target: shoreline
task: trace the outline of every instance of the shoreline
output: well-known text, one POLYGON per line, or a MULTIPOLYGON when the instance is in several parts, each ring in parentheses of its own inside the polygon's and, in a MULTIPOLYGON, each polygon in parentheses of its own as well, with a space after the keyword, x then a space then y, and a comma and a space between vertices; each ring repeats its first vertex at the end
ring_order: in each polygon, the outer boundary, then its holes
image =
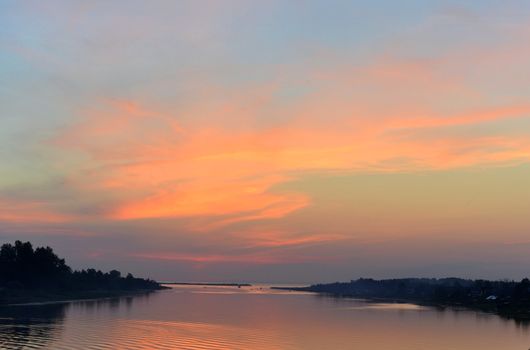
POLYGON ((119 290, 109 291, 98 290, 69 293, 57 293, 42 291, 42 293, 11 296, 4 297, 0 301, 0 307, 13 306, 23 306, 55 304, 67 303, 79 301, 91 301, 126 297, 131 296, 131 297, 150 294, 157 291, 169 289, 168 287, 163 287, 158 289, 119 290))
POLYGON ((393 298, 361 296, 315 291, 308 287, 270 287, 272 289, 309 292, 319 296, 340 299, 353 299, 367 302, 378 303, 390 303, 405 304, 405 303, 440 309, 445 309, 449 308, 455 310, 462 310, 480 312, 491 314, 504 318, 525 322, 530 322, 530 310, 517 308, 518 305, 503 304, 501 305, 494 303, 466 304, 459 303, 441 302, 409 298, 393 298), (506 310, 498 308, 504 306, 506 310))

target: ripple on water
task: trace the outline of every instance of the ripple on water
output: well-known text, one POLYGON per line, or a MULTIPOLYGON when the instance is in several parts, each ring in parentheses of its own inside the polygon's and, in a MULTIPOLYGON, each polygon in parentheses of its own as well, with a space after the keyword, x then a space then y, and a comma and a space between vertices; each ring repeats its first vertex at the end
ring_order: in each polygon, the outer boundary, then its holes
POLYGON ((185 288, 164 291, 148 296, 127 297, 121 299, 77 302, 62 304, 7 307, 0 307, 0 349, 11 350, 41 349, 60 350, 127 350, 216 349, 287 350, 291 349, 312 350, 330 349, 419 350, 467 350, 472 349, 495 350, 527 349, 530 344, 530 324, 501 319, 497 316, 466 311, 436 309, 401 303, 369 303, 357 300, 329 298, 311 294, 297 294, 269 292, 266 288, 245 288, 185 288), (200 293, 206 290, 220 293, 200 293))
MULTIPOLYGON (((273 348, 290 349, 296 348, 286 339, 279 339, 271 333, 245 328, 203 323, 175 322, 140 320, 115 319, 110 322, 89 322, 82 324, 77 323, 77 327, 70 329, 64 329, 62 337, 46 334, 39 331, 41 326, 37 325, 25 326, 5 325, 13 331, 16 327, 17 334, 4 332, 5 328, 0 330, 0 348, 8 350, 24 349, 91 350, 119 350, 194 349, 269 349, 273 348)), ((47 326, 42 326, 44 330, 47 326)))

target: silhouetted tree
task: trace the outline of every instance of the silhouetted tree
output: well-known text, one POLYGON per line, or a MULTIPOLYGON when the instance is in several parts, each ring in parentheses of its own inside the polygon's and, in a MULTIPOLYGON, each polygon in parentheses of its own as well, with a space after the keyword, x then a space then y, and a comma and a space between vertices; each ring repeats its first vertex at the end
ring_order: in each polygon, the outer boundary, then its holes
POLYGON ((530 317, 530 280, 526 278, 519 282, 505 280, 501 281, 470 280, 455 278, 430 279, 422 278, 413 278, 378 280, 362 278, 348 282, 312 285, 308 287, 293 289, 323 293, 335 296, 343 296, 372 299, 408 300, 410 301, 454 305, 462 305, 495 311, 507 315, 519 315, 523 317, 530 317))
POLYGON ((126 278, 121 277, 121 273, 115 269, 105 274, 99 270, 91 269, 75 271, 65 264, 65 260, 58 257, 50 247, 39 247, 34 249, 30 242, 15 241, 15 245, 5 244, 0 247, 0 287, 7 289, 51 289, 65 291, 98 290, 125 290, 148 289, 159 289, 160 285, 154 281, 134 277, 129 273, 126 278))

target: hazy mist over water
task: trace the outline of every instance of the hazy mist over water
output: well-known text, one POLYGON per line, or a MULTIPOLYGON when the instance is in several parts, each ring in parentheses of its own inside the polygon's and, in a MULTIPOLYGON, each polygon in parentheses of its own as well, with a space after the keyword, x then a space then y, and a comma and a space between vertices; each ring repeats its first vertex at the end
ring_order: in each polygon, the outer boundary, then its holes
POLYGON ((344 349, 411 350, 527 349, 530 344, 530 329, 528 325, 486 314, 471 311, 443 310, 407 304, 370 303, 349 299, 334 299, 307 293, 273 291, 263 284, 249 287, 175 286, 171 289, 141 296, 89 301, 79 301, 63 304, 53 304, 0 307, 0 348, 5 349, 243 349, 344 349))

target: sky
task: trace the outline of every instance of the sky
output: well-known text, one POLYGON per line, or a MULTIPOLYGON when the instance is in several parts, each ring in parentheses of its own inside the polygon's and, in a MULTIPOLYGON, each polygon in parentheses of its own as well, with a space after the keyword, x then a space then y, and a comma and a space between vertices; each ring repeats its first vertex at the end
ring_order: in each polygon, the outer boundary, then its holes
POLYGON ((116 269, 164 281, 236 281, 294 283, 324 282, 365 277, 408 277, 521 278, 527 275, 530 257, 530 3, 526 1, 256 1, 223 0, 177 1, 28 1, 0 0, 0 241, 29 240, 37 245, 50 245, 75 268, 116 269))

